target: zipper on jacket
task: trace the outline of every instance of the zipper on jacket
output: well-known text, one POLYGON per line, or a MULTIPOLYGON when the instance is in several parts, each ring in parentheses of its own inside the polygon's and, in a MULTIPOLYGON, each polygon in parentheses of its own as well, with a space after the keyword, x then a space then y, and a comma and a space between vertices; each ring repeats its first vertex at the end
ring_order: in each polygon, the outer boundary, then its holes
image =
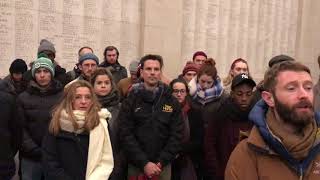
POLYGON ((303 180, 303 170, 301 165, 299 166, 300 174, 300 179, 298 180, 303 180))

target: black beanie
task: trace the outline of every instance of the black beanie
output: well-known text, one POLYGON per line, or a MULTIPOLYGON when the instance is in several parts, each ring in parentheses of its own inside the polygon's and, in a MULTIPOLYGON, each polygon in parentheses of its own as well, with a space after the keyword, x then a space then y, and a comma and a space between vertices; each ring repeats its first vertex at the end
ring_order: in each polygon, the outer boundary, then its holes
POLYGON ((15 59, 11 64, 9 70, 10 74, 15 73, 22 73, 22 74, 27 71, 27 65, 25 61, 21 59, 15 59))

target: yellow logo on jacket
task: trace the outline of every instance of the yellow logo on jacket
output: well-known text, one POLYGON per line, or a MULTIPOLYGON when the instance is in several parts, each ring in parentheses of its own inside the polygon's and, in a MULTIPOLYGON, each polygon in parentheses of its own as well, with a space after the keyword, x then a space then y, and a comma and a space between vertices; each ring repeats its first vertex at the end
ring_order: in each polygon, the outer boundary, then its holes
POLYGON ((320 139, 320 128, 317 129, 316 138, 317 140, 320 139))
POLYGON ((165 104, 162 109, 163 112, 173 112, 173 110, 172 106, 165 104))

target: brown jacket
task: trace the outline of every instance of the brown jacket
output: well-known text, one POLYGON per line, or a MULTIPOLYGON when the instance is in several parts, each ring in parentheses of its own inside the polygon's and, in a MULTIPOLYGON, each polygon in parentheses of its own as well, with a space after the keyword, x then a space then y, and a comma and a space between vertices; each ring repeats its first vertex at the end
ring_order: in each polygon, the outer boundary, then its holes
POLYGON ((225 173, 225 180, 320 180, 320 152, 314 159, 309 166, 303 177, 299 177, 297 173, 291 169, 281 157, 270 149, 263 139, 258 130, 257 127, 254 127, 251 132, 249 138, 242 141, 235 149, 232 153, 227 166, 225 173))

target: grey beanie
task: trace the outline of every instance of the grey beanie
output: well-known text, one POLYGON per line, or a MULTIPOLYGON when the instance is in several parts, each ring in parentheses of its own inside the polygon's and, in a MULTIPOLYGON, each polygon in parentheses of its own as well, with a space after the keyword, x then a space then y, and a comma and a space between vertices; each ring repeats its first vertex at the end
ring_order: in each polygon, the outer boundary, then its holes
POLYGON ((139 61, 138 60, 134 60, 130 62, 129 67, 129 71, 132 72, 137 72, 139 64, 139 61))
POLYGON ((98 65, 99 64, 99 60, 97 56, 92 53, 87 53, 79 57, 78 63, 81 64, 86 60, 90 60, 88 59, 94 60, 97 64, 98 65))
POLYGON ((40 44, 38 48, 38 54, 44 51, 50 51, 54 53, 55 55, 56 51, 54 45, 54 44, 46 39, 42 39, 40 42, 40 44))

